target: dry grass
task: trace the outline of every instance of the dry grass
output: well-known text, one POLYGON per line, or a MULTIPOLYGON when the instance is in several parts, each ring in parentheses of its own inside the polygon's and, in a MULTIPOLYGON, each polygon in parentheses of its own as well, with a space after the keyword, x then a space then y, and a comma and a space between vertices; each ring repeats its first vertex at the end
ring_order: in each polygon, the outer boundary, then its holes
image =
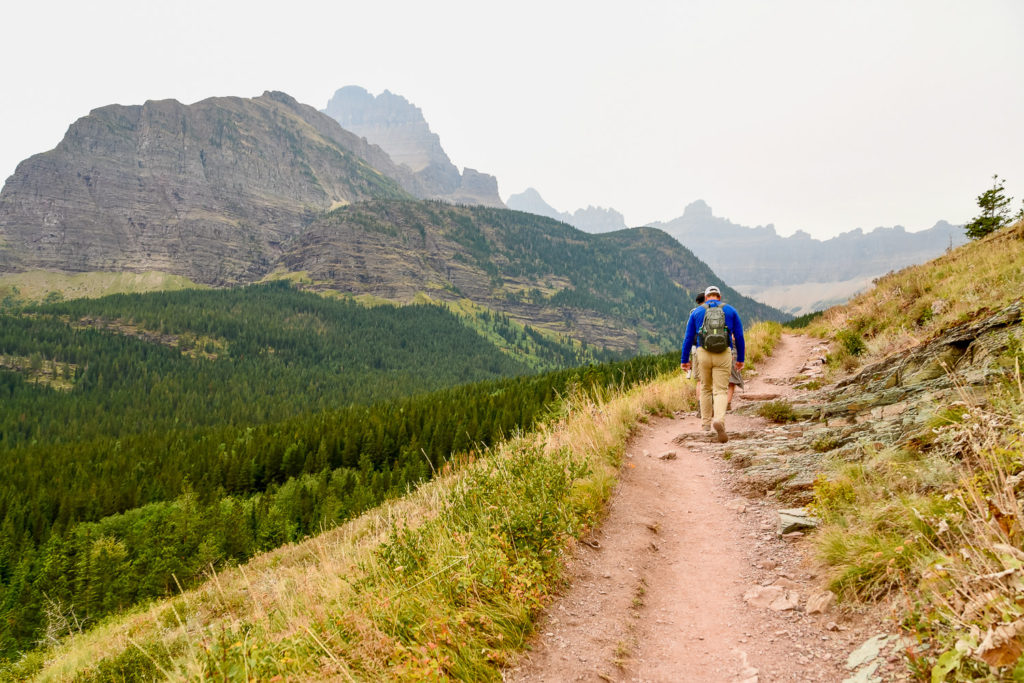
POLYGON ((691 385, 675 374, 620 395, 597 399, 570 395, 559 415, 533 433, 514 438, 490 452, 465 459, 462 466, 402 498, 311 540, 263 554, 244 566, 221 572, 196 589, 114 618, 51 649, 34 652, 7 673, 12 677, 49 681, 148 678, 188 680, 212 677, 222 680, 432 680, 440 678, 499 680, 501 667, 523 644, 535 617, 560 582, 561 551, 596 522, 613 487, 625 442, 642 416, 681 408, 693 401, 691 385))
POLYGON ((994 387, 986 408, 974 403, 968 391, 934 423, 935 438, 924 451, 866 448, 860 462, 834 462, 829 476, 816 484, 814 508, 826 521, 814 540, 829 569, 833 589, 850 599, 872 599, 899 594, 903 627, 920 642, 907 656, 916 675, 933 680, 1019 680, 1024 674, 1024 441, 1024 388, 1019 371, 1024 355, 1016 353, 1016 379, 1008 385, 994 387))

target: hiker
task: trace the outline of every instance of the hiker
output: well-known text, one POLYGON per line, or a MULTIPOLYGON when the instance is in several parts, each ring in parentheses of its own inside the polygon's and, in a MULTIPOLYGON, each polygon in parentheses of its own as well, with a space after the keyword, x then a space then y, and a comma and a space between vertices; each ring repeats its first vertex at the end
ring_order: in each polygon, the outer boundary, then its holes
MULTIPOLYGON (((700 378, 695 355, 696 345, 691 350, 691 357, 693 360, 693 366, 687 373, 687 379, 697 377, 696 388, 696 392, 698 396, 700 393, 700 378)), ((690 311, 689 315, 691 316, 696 309, 704 303, 705 299, 704 291, 701 291, 696 294, 695 301, 697 306, 690 311)))
MULTIPOLYGON (((735 365, 736 349, 734 345, 732 348, 733 363, 730 367, 731 371, 730 375, 727 399, 727 411, 730 411, 733 397, 737 386, 744 388, 744 381, 741 372, 735 365)), ((697 360, 695 352, 697 346, 691 347, 691 355, 692 367, 687 373, 687 380, 696 377, 696 383, 695 390, 698 397, 701 392, 701 384, 697 360)), ((695 300, 698 307, 705 302, 705 293, 702 291, 696 295, 695 300)), ((691 316, 696 308, 690 311, 691 316)))
POLYGON ((724 443, 728 441, 725 429, 725 416, 728 406, 729 380, 733 366, 737 371, 742 369, 745 357, 745 343, 740 316, 734 308, 721 302, 721 293, 717 286, 709 286, 705 291, 705 302, 690 313, 682 350, 681 367, 687 371, 691 368, 691 347, 695 344, 697 348, 695 354, 701 384, 700 407, 702 426, 706 431, 713 429, 719 442, 724 443), (737 352, 734 361, 731 350, 734 346, 737 352))

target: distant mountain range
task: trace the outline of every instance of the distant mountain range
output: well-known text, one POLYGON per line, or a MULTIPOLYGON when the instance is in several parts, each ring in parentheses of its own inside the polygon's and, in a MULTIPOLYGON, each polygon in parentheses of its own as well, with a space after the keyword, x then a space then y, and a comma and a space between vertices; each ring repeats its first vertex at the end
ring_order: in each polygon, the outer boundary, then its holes
POLYGON ((965 243, 967 239, 962 227, 940 221, 930 229, 910 233, 901 226, 877 228, 869 232, 856 229, 826 240, 817 240, 801 230, 788 237, 779 236, 772 225, 751 228, 737 225, 724 218, 714 216, 711 207, 699 199, 687 206, 682 216, 668 222, 651 224, 676 238, 729 283, 746 294, 794 314, 820 310, 844 301, 870 284, 872 279, 891 271, 930 260, 947 249, 965 243))
MULTIPOLYGON (((716 216, 704 201, 698 200, 686 207, 683 215, 670 221, 651 223, 677 239, 722 278, 744 294, 795 315, 823 309, 845 301, 870 285, 873 279, 890 271, 929 260, 947 249, 965 243, 967 238, 962 228, 942 221, 926 231, 908 232, 901 226, 877 228, 869 232, 856 229, 826 240, 819 240, 800 230, 789 238, 778 235, 772 225, 749 228, 716 216)), ((600 233, 626 228, 623 215, 613 209, 590 207, 570 213, 560 212, 548 204, 533 187, 510 197, 507 203, 510 208, 550 217, 591 233, 600 233)))
MULTIPOLYGON (((645 228, 592 236, 551 219, 503 208, 457 205, 450 194, 445 201, 426 199, 424 170, 442 169, 444 158, 436 145, 418 160, 419 171, 395 162, 383 149, 347 130, 330 117, 281 93, 268 93, 256 98, 213 98, 187 106, 172 100, 101 108, 73 123, 58 147, 23 161, 0 192, 0 275, 43 271, 73 273, 158 271, 218 287, 278 278, 294 279, 311 288, 406 302, 428 298, 505 312, 517 323, 620 352, 665 350, 677 345, 693 293, 718 277, 688 251, 660 230, 645 228)), ((749 319, 782 319, 784 314, 730 291, 731 302, 749 319)), ((407 147, 406 161, 416 157, 407 147)))
POLYGON ((624 216, 616 210, 592 206, 582 209, 577 209, 574 213, 560 212, 548 204, 541 196, 538 191, 531 187, 521 193, 512 195, 508 198, 507 203, 509 208, 552 218, 566 223, 586 232, 595 233, 609 232, 626 228, 624 216))

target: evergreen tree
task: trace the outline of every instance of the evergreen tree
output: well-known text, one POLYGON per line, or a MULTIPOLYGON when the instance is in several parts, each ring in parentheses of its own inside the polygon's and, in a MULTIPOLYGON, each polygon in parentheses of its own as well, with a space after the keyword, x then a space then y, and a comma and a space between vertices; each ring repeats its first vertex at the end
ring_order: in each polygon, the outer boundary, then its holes
MULTIPOLYGON (((977 203, 982 212, 964 227, 969 238, 977 240, 1007 225, 1010 221, 1010 205, 1013 199, 1004 195, 1004 180, 999 179, 998 175, 993 175, 993 187, 987 190, 977 197, 977 203)), ((1019 220, 1024 217, 1024 208, 1014 218, 1019 220)))

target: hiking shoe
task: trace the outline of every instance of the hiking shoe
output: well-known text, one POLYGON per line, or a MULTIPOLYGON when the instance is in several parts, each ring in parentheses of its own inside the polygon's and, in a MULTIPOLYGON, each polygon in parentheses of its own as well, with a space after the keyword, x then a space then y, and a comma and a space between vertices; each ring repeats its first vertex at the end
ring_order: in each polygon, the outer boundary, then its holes
POLYGON ((709 423, 706 423, 702 424, 702 430, 706 432, 710 432, 712 428, 711 424, 709 423))
POLYGON ((712 425, 717 435, 717 441, 720 443, 725 443, 729 440, 725 430, 724 422, 720 420, 712 422, 712 425))

